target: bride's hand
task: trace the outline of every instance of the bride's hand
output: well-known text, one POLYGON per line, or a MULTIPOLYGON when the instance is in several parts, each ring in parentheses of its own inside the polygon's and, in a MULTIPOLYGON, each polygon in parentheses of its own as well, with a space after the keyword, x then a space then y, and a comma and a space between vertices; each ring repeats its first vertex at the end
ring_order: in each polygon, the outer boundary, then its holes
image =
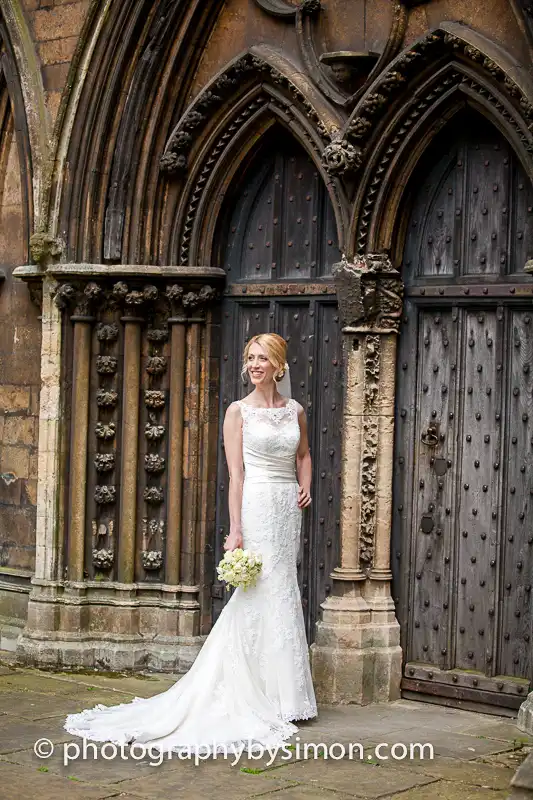
POLYGON ((223 549, 232 551, 237 548, 242 548, 243 544, 243 539, 241 533, 232 532, 225 538, 223 549))
POLYGON ((309 491, 305 490, 300 484, 298 492, 298 508, 305 508, 311 504, 311 496, 309 491))

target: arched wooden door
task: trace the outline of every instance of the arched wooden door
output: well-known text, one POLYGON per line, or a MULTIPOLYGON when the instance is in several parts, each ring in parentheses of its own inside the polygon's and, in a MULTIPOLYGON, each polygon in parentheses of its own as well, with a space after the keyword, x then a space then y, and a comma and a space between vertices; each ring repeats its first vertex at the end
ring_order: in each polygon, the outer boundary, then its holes
POLYGON ((484 118, 466 110, 449 123, 430 148, 412 182, 412 212, 407 226, 403 265, 407 294, 398 356, 393 543, 394 587, 405 659, 403 685, 405 697, 414 692, 448 703, 480 704, 487 709, 517 708, 525 697, 533 677, 531 596, 533 575, 533 281, 523 272, 526 261, 533 257, 533 187, 507 140, 484 118))
MULTIPOLYGON (((223 540, 229 531, 227 492, 227 466, 223 451, 222 424, 226 409, 231 402, 247 395, 252 388, 243 384, 240 375, 242 351, 248 338, 260 332, 277 332, 287 340, 293 396, 306 408, 313 465, 312 505, 304 514, 299 563, 299 580, 308 636, 311 642, 320 605, 330 590, 330 573, 337 563, 338 550, 340 477, 340 428, 342 397, 341 372, 341 336, 334 290, 330 275, 332 264, 339 260, 334 214, 326 189, 315 165, 285 129, 276 128, 252 155, 228 198, 220 232, 220 261, 228 275, 222 309, 222 326, 220 364, 220 391, 216 526, 214 553, 215 566, 223 554, 223 540)), ((227 597, 215 576, 213 586, 213 621, 217 618, 227 597)))

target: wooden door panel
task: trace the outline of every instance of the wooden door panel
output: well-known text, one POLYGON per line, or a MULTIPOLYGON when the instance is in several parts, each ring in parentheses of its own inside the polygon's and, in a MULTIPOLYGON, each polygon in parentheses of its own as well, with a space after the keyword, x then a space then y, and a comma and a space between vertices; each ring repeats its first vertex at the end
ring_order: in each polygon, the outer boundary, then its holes
POLYGON ((404 252, 406 300, 398 353, 393 514, 393 584, 405 656, 403 689, 439 696, 481 702, 487 707, 517 708, 533 677, 531 596, 533 576, 533 311, 526 308, 516 287, 517 274, 532 255, 533 190, 510 146, 497 131, 466 113, 448 126, 425 156, 411 187, 411 210, 404 252))
POLYGON ((509 315, 507 358, 508 377, 507 382, 507 416, 506 449, 504 460, 506 466, 502 502, 503 519, 501 597, 500 602, 501 630, 501 650, 498 661, 499 672, 510 675, 533 674, 531 640, 532 632, 531 597, 533 578, 533 352, 533 322, 531 310, 512 310, 509 315))
POLYGON ((417 383, 418 409, 415 432, 415 470, 413 534, 415 545, 411 562, 414 566, 413 596, 412 657, 419 661, 445 666, 448 662, 451 629, 449 600, 450 582, 453 576, 451 565, 453 502, 453 474, 450 470, 454 457, 456 419, 455 414, 455 401, 457 376, 458 320, 456 310, 449 309, 443 313, 429 310, 420 312, 418 348, 419 370, 417 383))
POLYGON ((485 135, 480 142, 468 141, 465 150, 465 161, 460 169, 466 170, 465 187, 464 232, 464 274, 499 274, 505 266, 507 250, 507 240, 509 224, 509 196, 511 169, 508 146, 502 140, 495 130, 493 135, 485 135))
POLYGON ((457 490, 458 500, 456 536, 457 546, 456 565, 457 607, 456 626, 457 630, 455 662, 457 667, 492 672, 486 656, 492 656, 494 641, 494 611, 497 594, 497 554, 501 521, 499 515, 502 416, 501 393, 503 358, 503 321, 501 311, 494 309, 487 310, 463 310, 464 330, 461 360, 462 367, 461 440, 459 449, 457 490))

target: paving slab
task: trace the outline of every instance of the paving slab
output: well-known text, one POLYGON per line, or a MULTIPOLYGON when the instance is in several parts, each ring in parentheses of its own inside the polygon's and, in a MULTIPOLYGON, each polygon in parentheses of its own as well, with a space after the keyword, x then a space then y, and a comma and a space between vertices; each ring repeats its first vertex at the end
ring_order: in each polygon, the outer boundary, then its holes
POLYGON ((40 694, 33 692, 6 692, 0 693, 0 708, 6 716, 35 721, 44 719, 60 717, 65 718, 67 714, 77 712, 100 703, 107 705, 113 705, 131 701, 131 696, 108 692, 104 693, 98 688, 94 693, 80 693, 76 696, 59 697, 55 696, 52 704, 50 695, 40 694))
POLYGON ((466 786, 461 783, 457 783, 446 781, 439 781, 431 785, 429 794, 425 787, 417 787, 406 792, 392 794, 381 800, 428 800, 429 797, 432 800, 507 800, 508 794, 508 789, 504 790, 490 790, 474 787, 466 786))
MULTIPOLYGON (((480 738, 473 734, 463 734, 452 731, 429 730, 423 727, 414 727, 407 730, 388 735, 379 740, 373 739, 365 743, 369 745, 378 744, 386 745, 380 749, 384 754, 390 755, 389 748, 402 744, 409 748, 409 753, 417 754, 419 745, 432 745, 434 755, 448 756, 467 761, 484 755, 504 752, 512 748, 512 743, 507 741, 494 739, 480 738)), ((395 754, 402 757, 402 749, 398 747, 395 754)), ((429 752, 428 748, 423 752, 429 752)))
POLYGON ((509 786, 516 769, 500 763, 488 764, 485 760, 475 761, 466 761, 442 756, 438 756, 432 759, 401 761, 395 762, 392 768, 396 770, 407 769, 408 771, 420 773, 442 779, 455 781, 474 786, 487 789, 504 789, 509 786))
POLYGON ((323 759, 314 759, 296 763, 286 767, 281 767, 273 772, 263 773, 267 778, 274 775, 306 784, 312 782, 321 788, 367 798, 379 798, 390 793, 392 785, 399 792, 416 786, 428 785, 438 780, 432 776, 401 770, 396 771, 391 768, 371 763, 346 759, 335 761, 323 759))
POLYGON ((66 743, 66 751, 61 743, 56 746, 53 755, 46 759, 37 757, 33 748, 15 751, 0 757, 0 762, 7 762, 34 769, 45 768, 48 773, 65 777, 71 776, 86 782, 94 782, 104 785, 116 784, 126 780, 153 774, 157 767, 151 766, 148 762, 128 757, 127 750, 123 750, 126 758, 121 758, 120 754, 112 759, 103 758, 101 754, 101 745, 97 744, 95 759, 90 747, 85 752, 87 758, 83 758, 82 742, 73 738, 66 743), (80 746, 80 751, 73 747, 74 743, 80 746), (69 762, 65 763, 65 753, 68 757, 69 762))
POLYGON ((294 787, 275 791, 259 795, 254 795, 254 797, 260 797, 266 800, 358 800, 356 795, 327 790, 322 788, 317 788, 305 785, 299 785, 294 787))
POLYGON ((204 800, 211 796, 224 796, 233 800, 239 800, 282 789, 286 790, 297 783, 289 779, 282 778, 269 774, 269 778, 265 777, 266 773, 254 774, 244 773, 226 763, 207 762, 196 765, 192 762, 183 761, 179 769, 161 770, 156 767, 150 775, 120 782, 120 791, 127 792, 152 800, 165 800, 182 795, 188 800, 204 800))
POLYGON ((102 800, 110 795, 109 789, 105 787, 100 787, 72 780, 66 777, 59 777, 51 774, 4 762, 0 762, 0 795, 3 800, 28 800, 36 796, 41 800, 57 800, 64 797, 70 800, 102 800))
POLYGON ((73 738, 67 732, 58 727, 52 731, 49 726, 43 723, 28 721, 21 721, 10 718, 2 717, 0 720, 0 755, 4 755, 19 750, 32 748, 37 740, 44 738, 48 739, 55 743, 67 741, 73 738))

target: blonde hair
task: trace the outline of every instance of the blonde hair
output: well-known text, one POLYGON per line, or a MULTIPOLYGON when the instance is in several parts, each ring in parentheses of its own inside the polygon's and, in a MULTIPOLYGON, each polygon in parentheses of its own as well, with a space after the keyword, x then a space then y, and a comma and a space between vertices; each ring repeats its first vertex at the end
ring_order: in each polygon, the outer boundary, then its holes
POLYGON ((247 373, 247 362, 250 348, 253 344, 257 344, 264 348, 267 354, 269 360, 277 370, 276 380, 281 380, 285 372, 287 344, 285 340, 277 334, 273 333, 264 333, 253 336, 247 343, 244 349, 243 356, 243 365, 241 371, 241 375, 244 379, 247 373))

